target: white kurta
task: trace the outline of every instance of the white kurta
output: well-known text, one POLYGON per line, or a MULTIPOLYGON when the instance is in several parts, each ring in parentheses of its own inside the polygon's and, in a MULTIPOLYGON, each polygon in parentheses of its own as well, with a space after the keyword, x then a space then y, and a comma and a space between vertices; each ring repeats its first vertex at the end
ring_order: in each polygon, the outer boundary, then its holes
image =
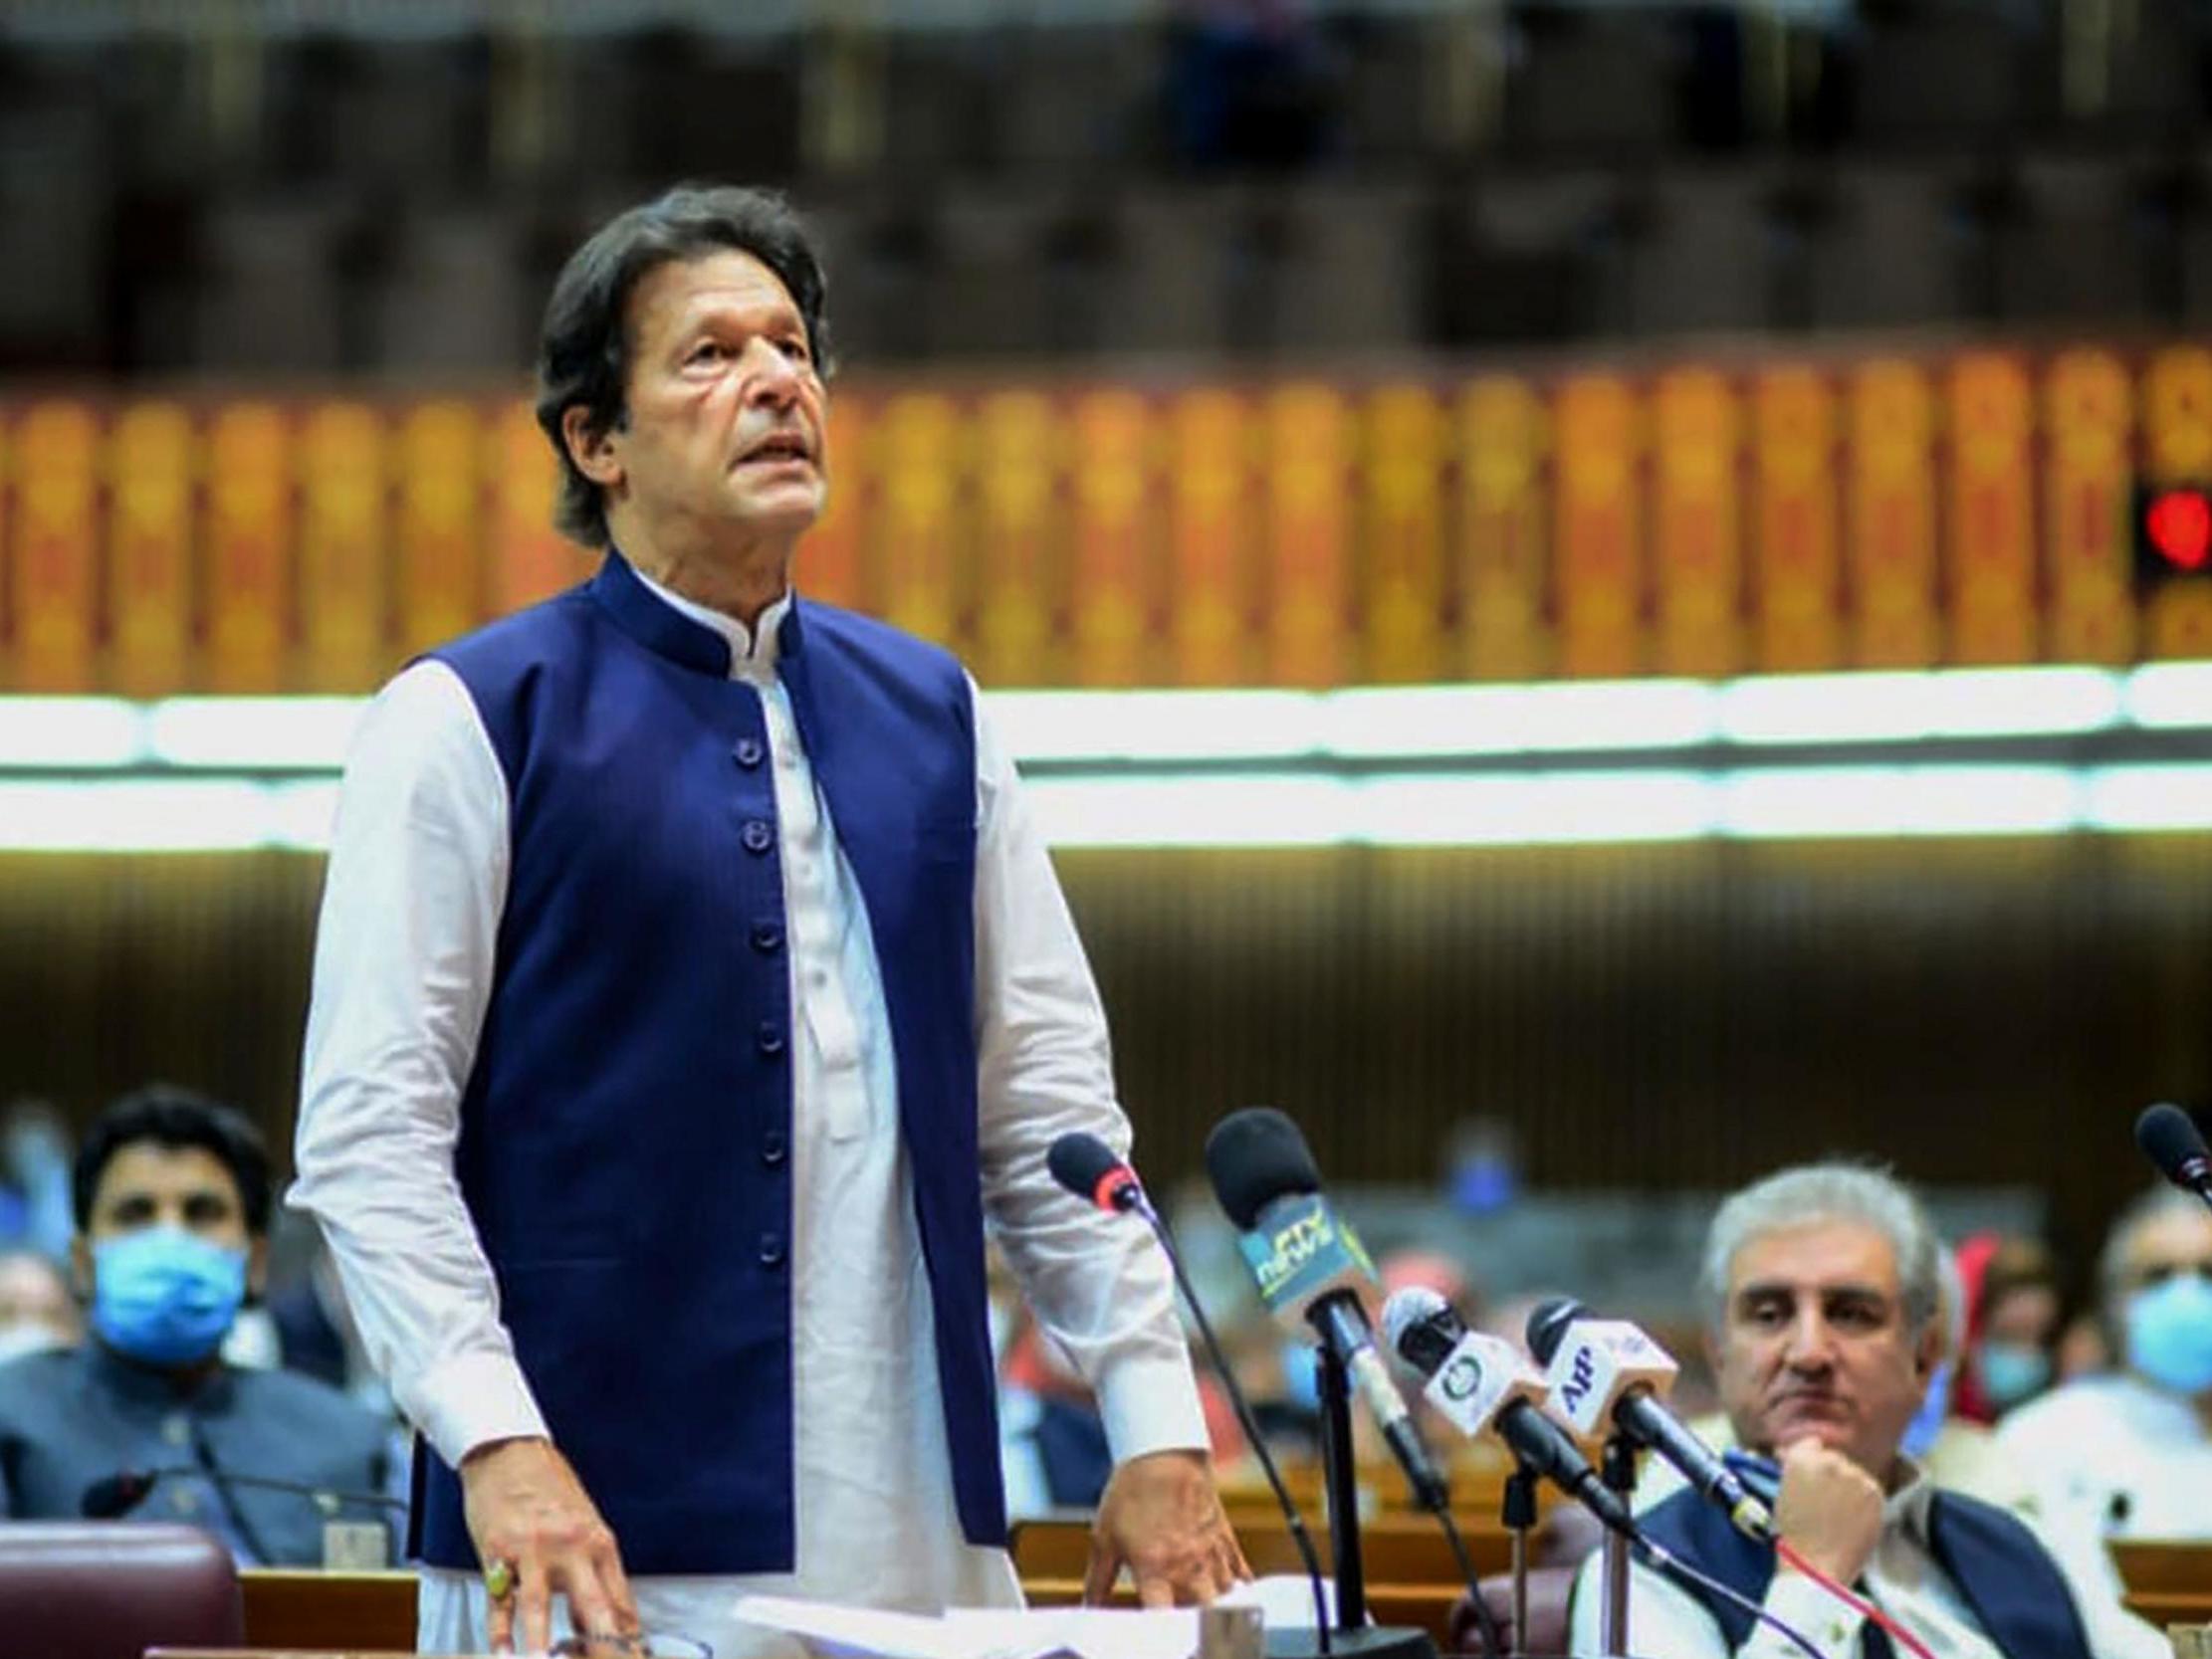
MULTIPOLYGON (((499 1316, 497 1290, 453 1175, 460 1103, 488 1002, 509 852, 506 782, 472 701, 450 668, 428 661, 403 671, 370 706, 349 752, 320 924, 292 1203, 323 1223, 368 1351, 402 1410, 449 1463, 491 1439, 547 1432, 499 1316)), ((733 669, 763 700, 780 836, 793 1018, 792 1260, 796 1568, 792 1573, 633 1579, 647 1627, 705 1639, 721 1656, 775 1648, 727 1611, 749 1589, 902 1608, 1012 1602, 1019 1594, 1005 1555, 963 1542, 953 1496, 928 1285, 914 1213, 884 995, 862 897, 839 847, 774 663, 782 602, 764 615, 757 642, 743 625, 653 586, 663 600, 730 639, 733 669)), ((1060 1133, 1082 1128, 1126 1147, 1129 1130, 1113 1094, 1104 1014, 1049 860, 979 705, 976 964, 984 1199, 994 1230, 1041 1320, 1095 1386, 1116 1460, 1207 1441, 1166 1264, 1140 1226, 1098 1213, 1052 1184, 1042 1154, 1060 1133)), ((422 1651, 482 1650, 485 1603, 475 1576, 428 1570, 421 1599, 422 1651)))
POLYGON ((2074 1570, 2117 1597, 2121 1584, 2104 1545, 2107 1538, 2212 1539, 2212 1430, 2193 1403, 2129 1374, 2089 1377, 2070 1382, 2023 1405, 1999 1422, 1998 1450, 2025 1471, 2031 1483, 2035 1521, 2074 1570))

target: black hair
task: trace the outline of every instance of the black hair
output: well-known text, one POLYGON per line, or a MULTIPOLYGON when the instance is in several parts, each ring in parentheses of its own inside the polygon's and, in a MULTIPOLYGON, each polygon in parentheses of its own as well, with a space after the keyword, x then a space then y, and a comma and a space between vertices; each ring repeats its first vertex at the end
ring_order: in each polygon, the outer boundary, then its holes
POLYGON ((177 1087, 156 1084, 118 1098, 98 1117, 80 1143, 73 1170, 73 1204, 78 1231, 89 1232, 94 1200, 102 1177, 114 1156, 127 1146, 148 1141, 173 1149, 196 1147, 209 1151, 225 1165, 235 1182, 249 1233, 256 1238, 266 1235, 271 1209, 271 1175, 268 1155, 260 1133, 242 1112, 204 1096, 177 1087))
POLYGON ((560 428, 565 411, 574 405, 585 408, 594 434, 622 427, 630 344, 625 311, 630 295, 643 278, 661 266, 727 249, 749 254, 768 267, 785 287, 801 314, 816 371, 826 379, 831 370, 825 306, 827 282, 797 214, 780 194, 760 188, 682 183, 649 203, 627 209, 598 230, 571 255, 555 281, 545 314, 539 346, 537 418, 559 458, 561 476, 553 522, 563 533, 589 547, 604 547, 609 537, 600 489, 575 467, 560 428))

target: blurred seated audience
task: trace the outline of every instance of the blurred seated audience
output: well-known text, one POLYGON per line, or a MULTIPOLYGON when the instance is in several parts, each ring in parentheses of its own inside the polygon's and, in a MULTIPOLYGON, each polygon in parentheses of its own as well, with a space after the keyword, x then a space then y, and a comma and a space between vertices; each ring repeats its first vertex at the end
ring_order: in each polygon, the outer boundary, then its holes
POLYGON ((0 1253, 0 1364, 27 1353, 74 1347, 83 1339, 83 1322, 64 1273, 54 1260, 34 1250, 14 1250, 0 1253))
MULTIPOLYGON (((243 1564, 315 1565, 322 1561, 325 1513, 311 1497, 236 1485, 226 1475, 298 1482, 336 1492, 382 1492, 389 1462, 384 1425, 329 1386, 293 1372, 239 1368, 221 1356, 242 1306, 263 1284, 271 1195, 268 1157, 254 1126, 238 1111, 182 1090, 155 1086, 115 1101, 91 1127, 77 1154, 72 1186, 77 1233, 71 1254, 80 1292, 89 1296, 91 1339, 75 1349, 29 1353, 0 1367, 0 1513, 16 1519, 75 1519, 94 1485, 126 1475, 159 1476, 133 1515, 199 1526, 217 1535, 243 1564)), ((339 1519, 382 1522, 382 1510, 343 1505, 339 1519)))
MULTIPOLYGON (((1718 1382, 1736 1444, 1778 1463, 1777 1531, 1801 1557, 1839 1583, 1858 1585, 1886 1616, 1950 1659, 2034 1655, 2041 1659, 2155 1659, 2166 1643, 2096 1585, 2074 1581, 2028 1526, 2004 1509, 1936 1485, 1902 1446, 1944 1352, 1938 1240, 1918 1199, 1888 1175, 1843 1162, 1788 1168, 1732 1196, 1713 1215, 1698 1285, 1708 1319, 1718 1382)), ((1644 1513, 1644 1529, 1659 1545, 1808 1636, 1823 1652, 1880 1651, 1888 1639, 1807 1573, 1779 1565, 1776 1549, 1744 1539, 1715 1505, 1684 1489, 1644 1513)), ((1709 1590, 1690 1590, 1638 1565, 1626 1649, 1647 1659, 1776 1659, 1795 1648, 1746 1610, 1709 1590)), ((1595 1556, 1578 1575, 1572 1608, 1573 1652, 1599 1652, 1602 1576, 1595 1556)))
POLYGON ((1964 1353, 1960 1361, 1954 1393, 1955 1414, 1976 1423, 1990 1424, 2051 1386, 2062 1309, 2056 1264, 2044 1246, 2035 1240, 1984 1233, 1965 1239, 1956 1250, 1958 1267, 1966 1289, 1967 1317, 1964 1353))
POLYGON ((57 1111, 42 1100, 25 1099, 12 1102, 0 1116, 0 1248, 22 1247, 58 1261, 67 1255, 72 1232, 70 1198, 70 1142, 66 1127, 57 1111))
POLYGON ((2164 1185, 2129 1206, 2110 1231, 2100 1266, 2101 1307, 2120 1366, 2110 1373, 2071 1380, 2008 1416, 1998 1429, 1999 1447, 2032 1475, 2038 1520, 2056 1548, 2116 1594, 2119 1584, 2102 1544, 2107 1537, 2212 1539, 2212 1214, 2198 1198, 2164 1185))

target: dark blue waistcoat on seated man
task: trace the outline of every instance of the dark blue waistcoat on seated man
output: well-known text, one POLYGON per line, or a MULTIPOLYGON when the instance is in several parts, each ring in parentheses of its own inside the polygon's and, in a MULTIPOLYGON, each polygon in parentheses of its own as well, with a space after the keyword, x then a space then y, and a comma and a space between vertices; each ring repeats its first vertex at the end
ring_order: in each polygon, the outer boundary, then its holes
MULTIPOLYGON (((730 678, 727 642, 653 596, 616 553, 587 584, 441 648, 481 715, 509 788, 511 865, 490 1000, 461 1114, 457 1178, 500 1285, 503 1316, 553 1434, 615 1535, 628 1570, 647 1574, 784 1571, 794 1567, 791 1262, 792 1038, 779 844, 768 735, 757 692, 730 678)), ((778 666, 809 761, 864 901, 887 1003, 901 1122, 936 1320, 936 1349, 959 1517, 973 1545, 1005 1539, 983 1256, 974 994, 975 736, 968 681, 949 654, 849 612, 798 600, 781 626, 778 666)), ((432 1565, 474 1567, 458 1477, 418 1445, 415 1545, 432 1565)))
MULTIPOLYGON (((1930 1550, 1994 1644, 2010 1659, 2095 1659, 2067 1580, 2032 1531, 2006 1511, 1945 1489, 1934 1494, 1929 1507, 1930 1550)), ((1763 1601, 1776 1569, 1775 1551, 1741 1536, 1715 1506, 1687 1489, 1658 1505, 1639 1520, 1650 1540, 1758 1604, 1763 1601)), ((1686 1585, 1717 1622, 1731 1650, 1740 1648, 1756 1624, 1750 1612, 1708 1592, 1686 1585)), ((1898 1659, 1888 1635, 1870 1619, 1861 1626, 1860 1659, 1898 1659)))

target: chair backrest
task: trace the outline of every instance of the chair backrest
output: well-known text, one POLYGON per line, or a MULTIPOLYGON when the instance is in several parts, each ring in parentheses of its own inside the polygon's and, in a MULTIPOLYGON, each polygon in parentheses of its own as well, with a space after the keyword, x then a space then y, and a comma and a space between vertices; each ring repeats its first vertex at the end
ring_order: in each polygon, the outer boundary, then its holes
POLYGON ((228 1552, 210 1535, 187 1527, 125 1523, 0 1522, 0 1621, 10 1651, 70 1655, 74 1659, 138 1659, 149 1646, 234 1646, 245 1639, 238 1577, 228 1552))

